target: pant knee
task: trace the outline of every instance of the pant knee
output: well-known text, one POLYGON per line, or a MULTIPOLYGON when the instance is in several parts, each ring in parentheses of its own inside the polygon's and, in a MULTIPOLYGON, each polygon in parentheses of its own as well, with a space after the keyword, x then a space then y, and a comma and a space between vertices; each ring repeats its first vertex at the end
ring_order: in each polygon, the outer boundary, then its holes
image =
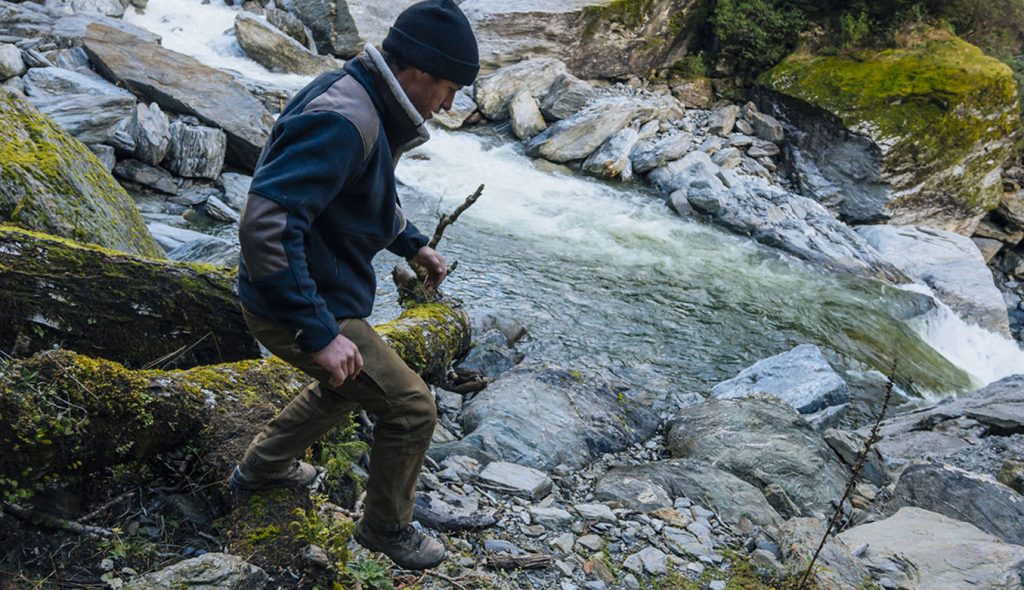
POLYGON ((393 406, 386 417, 379 421, 378 426, 396 434, 400 434, 410 443, 428 444, 432 437, 437 420, 437 411, 436 404, 427 386, 423 386, 403 396, 401 402, 393 406))

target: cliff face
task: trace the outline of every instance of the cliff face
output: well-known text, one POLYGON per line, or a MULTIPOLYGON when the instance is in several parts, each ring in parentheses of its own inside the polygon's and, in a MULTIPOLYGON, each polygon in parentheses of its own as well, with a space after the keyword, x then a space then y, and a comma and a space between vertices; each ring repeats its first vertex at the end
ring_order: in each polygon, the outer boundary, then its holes
POLYGON ((789 135, 794 142, 791 164, 804 192, 823 201, 849 223, 886 222, 902 224, 927 224, 970 235, 983 215, 998 205, 1002 192, 1000 169, 1011 155, 1020 123, 1017 90, 1010 68, 947 31, 927 30, 905 47, 846 55, 818 56, 797 52, 759 78, 759 96, 763 105, 801 130, 789 135))

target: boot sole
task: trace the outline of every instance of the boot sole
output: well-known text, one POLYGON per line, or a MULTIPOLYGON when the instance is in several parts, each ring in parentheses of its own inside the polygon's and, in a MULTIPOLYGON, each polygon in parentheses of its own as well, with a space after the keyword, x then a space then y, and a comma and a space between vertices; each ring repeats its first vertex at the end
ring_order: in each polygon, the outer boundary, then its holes
POLYGON ((308 486, 316 479, 315 475, 307 481, 301 482, 284 480, 258 483, 245 481, 237 466, 236 467, 229 479, 229 483, 232 488, 237 490, 252 491, 257 491, 268 488, 280 487, 297 489, 308 486))

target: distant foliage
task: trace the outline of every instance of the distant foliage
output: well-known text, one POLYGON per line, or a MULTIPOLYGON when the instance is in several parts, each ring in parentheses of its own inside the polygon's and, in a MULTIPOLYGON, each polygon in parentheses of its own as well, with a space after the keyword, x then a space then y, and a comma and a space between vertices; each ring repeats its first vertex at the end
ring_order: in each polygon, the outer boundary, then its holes
POLYGON ((689 79, 705 77, 708 75, 708 68, 706 64, 703 52, 693 55, 688 55, 677 61, 673 66, 673 74, 679 77, 689 79))
POLYGON ((795 47, 800 32, 806 23, 806 14, 785 0, 717 0, 711 19, 716 38, 722 51, 740 58, 751 69, 760 69, 776 63, 795 47))
POLYGON ((846 50, 859 46, 866 40, 871 32, 871 30, 866 12, 861 12, 858 16, 854 17, 851 13, 845 13, 840 16, 836 38, 836 44, 839 49, 846 50))

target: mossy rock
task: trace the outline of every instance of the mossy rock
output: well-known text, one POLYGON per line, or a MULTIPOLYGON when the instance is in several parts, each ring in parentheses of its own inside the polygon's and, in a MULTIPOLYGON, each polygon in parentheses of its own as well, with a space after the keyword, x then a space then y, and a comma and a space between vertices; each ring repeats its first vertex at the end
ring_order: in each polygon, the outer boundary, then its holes
POLYGON ((1002 191, 1000 169, 1011 155, 1020 124, 1017 90, 1011 69, 946 30, 923 28, 898 48, 825 56, 797 52, 759 78, 759 84, 781 98, 781 112, 793 125, 815 132, 811 119, 833 119, 851 135, 866 141, 859 150, 870 153, 863 159, 874 163, 853 172, 849 152, 844 155, 833 149, 804 151, 817 162, 824 176, 850 195, 864 190, 856 185, 874 183, 878 188, 875 204, 846 203, 838 212, 853 222, 886 221, 903 224, 926 224, 970 234, 982 216, 998 205, 1002 191))
POLYGON ((88 148, 63 130, 51 119, 14 94, 0 90, 0 221, 7 221, 26 228, 126 252, 154 258, 165 258, 163 251, 151 236, 132 199, 108 172, 88 148))

